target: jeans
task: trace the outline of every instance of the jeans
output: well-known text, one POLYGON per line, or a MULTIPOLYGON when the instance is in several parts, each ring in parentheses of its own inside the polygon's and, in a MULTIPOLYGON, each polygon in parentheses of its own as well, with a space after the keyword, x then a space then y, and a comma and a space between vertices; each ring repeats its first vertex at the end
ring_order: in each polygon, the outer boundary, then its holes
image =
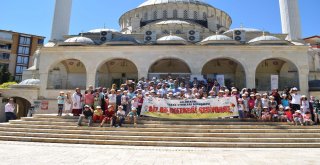
POLYGON ((244 117, 244 111, 242 110, 238 110, 240 120, 241 119, 245 118, 244 117))
POLYGON ((119 126, 121 127, 125 120, 125 117, 119 117, 119 126))
POLYGON ((91 126, 93 121, 92 116, 89 116, 87 117, 83 115, 81 115, 80 117, 79 115, 78 124, 80 127, 83 119, 84 118, 88 119, 88 126, 91 126))
POLYGON ((16 119, 16 115, 12 112, 7 112, 5 113, 6 115, 6 122, 8 122, 10 120, 15 120, 16 119))

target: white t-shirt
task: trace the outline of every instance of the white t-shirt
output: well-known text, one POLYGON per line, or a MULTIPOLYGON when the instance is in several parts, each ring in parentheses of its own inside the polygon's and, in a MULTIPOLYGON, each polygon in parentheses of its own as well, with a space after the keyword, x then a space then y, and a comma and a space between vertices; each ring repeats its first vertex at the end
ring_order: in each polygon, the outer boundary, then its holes
POLYGON ((300 106, 301 95, 299 94, 291 94, 292 97, 291 104, 299 104, 300 106))
POLYGON ((109 103, 116 103, 116 94, 110 94, 108 95, 109 103))
POLYGON ((12 104, 8 103, 5 105, 5 112, 14 112, 15 108, 16 107, 12 104))

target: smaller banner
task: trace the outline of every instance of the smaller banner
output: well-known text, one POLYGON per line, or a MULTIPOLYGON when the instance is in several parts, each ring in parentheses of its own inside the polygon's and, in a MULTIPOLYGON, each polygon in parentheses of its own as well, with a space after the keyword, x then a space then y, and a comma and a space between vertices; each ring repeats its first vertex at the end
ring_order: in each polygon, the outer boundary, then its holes
POLYGON ((271 75, 271 89, 278 89, 279 80, 279 76, 277 75, 271 75))
POLYGON ((221 86, 225 86, 225 79, 224 75, 216 75, 216 78, 218 82, 220 85, 221 86))
POLYGON ((160 98, 147 97, 149 98, 145 98, 142 108, 141 114, 147 116, 155 117, 159 118, 178 119, 212 119, 222 117, 227 117, 238 116, 237 104, 236 97, 229 97, 209 99, 199 99, 177 100, 171 100, 160 98))
POLYGON ((48 110, 49 105, 49 101, 41 101, 41 110, 48 110))

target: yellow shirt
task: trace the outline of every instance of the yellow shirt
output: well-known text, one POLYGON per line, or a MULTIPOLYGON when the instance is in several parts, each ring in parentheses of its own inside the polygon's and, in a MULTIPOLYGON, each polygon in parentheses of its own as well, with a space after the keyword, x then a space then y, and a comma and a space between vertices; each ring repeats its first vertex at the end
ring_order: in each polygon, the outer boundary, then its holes
POLYGON ((101 110, 96 110, 94 111, 94 115, 98 116, 102 116, 103 115, 103 111, 100 109, 101 110))

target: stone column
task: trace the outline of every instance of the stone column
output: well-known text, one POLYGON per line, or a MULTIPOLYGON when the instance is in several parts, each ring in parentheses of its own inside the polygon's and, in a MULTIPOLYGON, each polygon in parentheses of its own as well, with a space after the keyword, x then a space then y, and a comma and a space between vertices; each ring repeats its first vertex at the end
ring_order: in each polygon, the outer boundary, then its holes
POLYGON ((308 95, 309 93, 309 87, 308 83, 309 77, 309 69, 306 67, 302 67, 300 66, 299 74, 299 78, 300 92, 302 94, 308 95))
POLYGON ((250 89, 255 88, 256 88, 256 83, 255 79, 256 69, 251 68, 245 71, 247 72, 245 74, 246 78, 246 88, 252 88, 250 89))
POLYGON ((139 67, 137 68, 138 72, 138 79, 139 79, 143 78, 141 77, 148 78, 148 68, 144 67, 146 66, 141 65, 136 67, 139 67))

